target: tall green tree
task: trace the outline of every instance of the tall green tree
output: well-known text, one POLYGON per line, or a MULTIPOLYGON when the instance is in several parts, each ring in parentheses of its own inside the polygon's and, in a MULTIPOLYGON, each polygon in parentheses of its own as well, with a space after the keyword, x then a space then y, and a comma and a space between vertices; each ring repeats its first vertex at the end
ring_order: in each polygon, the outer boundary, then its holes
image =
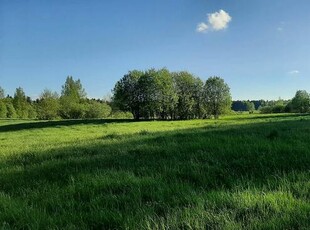
POLYGON ((305 113, 310 111, 310 97, 306 90, 298 90, 293 98, 291 103, 294 111, 297 112, 301 113, 305 113))
POLYGON ((134 117, 134 119, 138 120, 141 116, 140 114, 141 112, 141 108, 140 101, 141 101, 138 81, 139 81, 140 77, 144 75, 144 72, 136 70, 132 70, 134 71, 129 71, 128 74, 124 75, 123 78, 118 81, 115 86, 113 90, 113 104, 123 111, 127 111, 132 113, 134 117))
POLYGON ((70 97, 72 101, 73 100, 76 101, 80 101, 81 99, 85 99, 87 94, 86 95, 85 89, 84 89, 80 80, 81 79, 75 80, 74 80, 72 76, 68 76, 63 86, 62 87, 61 96, 64 97, 70 97))
POLYGON ((6 117, 9 118, 17 118, 17 114, 15 109, 13 105, 13 99, 9 97, 7 98, 4 99, 4 100, 6 107, 7 112, 6 117))
POLYGON ((60 113, 61 117, 67 119, 74 119, 83 118, 85 114, 85 107, 82 101, 86 99, 86 94, 85 90, 82 85, 80 79, 76 80, 74 80, 72 76, 68 76, 62 88, 60 100, 60 106, 61 104, 60 113))
POLYGON ((246 101, 244 102, 246 107, 246 111, 249 111, 250 115, 251 114, 255 111, 255 107, 254 103, 249 101, 246 101))
POLYGON ((196 86, 196 82, 195 77, 191 74, 185 71, 181 71, 183 72, 179 72, 173 73, 173 75, 176 91, 178 98, 177 109, 175 118, 184 119, 189 119, 194 117, 195 97, 194 93, 196 86))
POLYGON ((38 101, 37 106, 37 111, 39 120, 40 119, 46 120, 50 120, 58 118, 58 115, 60 107, 59 97, 57 93, 47 89, 45 89, 41 94, 38 101))
POLYGON ((140 112, 140 116, 146 119, 155 118, 156 111, 160 110, 159 109, 158 106, 159 106, 158 102, 159 98, 158 97, 159 91, 157 87, 156 82, 157 73, 155 69, 151 69, 147 71, 138 79, 138 99, 140 112))
POLYGON ((0 99, 0 118, 7 118, 7 109, 6 105, 4 101, 0 99))
POLYGON ((5 92, 4 94, 4 89, 0 87, 0 118, 6 118, 7 116, 7 110, 6 105, 4 99, 5 95, 4 97, 5 92))
POLYGON ((27 103, 27 98, 24 91, 21 87, 20 87, 16 89, 13 99, 13 105, 14 107, 18 118, 28 118, 29 106, 28 101, 27 103))
POLYGON ((217 119, 222 114, 229 111, 231 108, 232 101, 230 92, 230 88, 228 86, 224 81, 222 78, 215 76, 216 77, 211 77, 205 82, 204 89, 204 100, 208 115, 212 115, 217 119))
POLYGON ((204 86, 203 82, 200 78, 196 77, 194 81, 193 93, 194 105, 193 111, 194 115, 194 118, 204 118, 206 114, 206 110, 204 105, 203 90, 203 86, 204 86))
POLYGON ((172 75, 167 69, 164 68, 157 71, 155 80, 157 96, 157 103, 156 107, 157 117, 163 119, 171 118, 171 120, 174 116, 175 111, 177 107, 178 97, 176 90, 174 86, 174 81, 172 75))

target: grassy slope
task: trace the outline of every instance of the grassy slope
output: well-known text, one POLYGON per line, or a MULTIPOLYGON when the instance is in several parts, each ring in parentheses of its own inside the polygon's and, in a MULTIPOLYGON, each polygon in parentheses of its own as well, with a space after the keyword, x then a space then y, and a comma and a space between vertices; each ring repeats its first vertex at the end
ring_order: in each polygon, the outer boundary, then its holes
POLYGON ((199 229, 203 228, 218 229, 310 229, 310 116, 299 117, 290 115, 274 116, 253 115, 229 117, 216 121, 210 120, 151 122, 85 121, 34 122, 0 120, 0 222, 3 228, 27 228, 31 229, 54 228, 81 229, 85 228, 104 229, 110 228, 149 229, 181 228, 186 229, 199 229))

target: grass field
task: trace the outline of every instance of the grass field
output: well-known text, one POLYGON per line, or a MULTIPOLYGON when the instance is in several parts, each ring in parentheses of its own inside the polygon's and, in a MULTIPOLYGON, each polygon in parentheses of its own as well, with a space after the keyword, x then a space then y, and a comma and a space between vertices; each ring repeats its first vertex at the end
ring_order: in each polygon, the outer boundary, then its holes
POLYGON ((245 115, 226 117, 216 120, 166 121, 155 121, 137 122, 117 120, 81 120, 48 122, 12 120, 0 120, 0 227, 4 229, 310 229, 310 116, 285 115, 245 115))

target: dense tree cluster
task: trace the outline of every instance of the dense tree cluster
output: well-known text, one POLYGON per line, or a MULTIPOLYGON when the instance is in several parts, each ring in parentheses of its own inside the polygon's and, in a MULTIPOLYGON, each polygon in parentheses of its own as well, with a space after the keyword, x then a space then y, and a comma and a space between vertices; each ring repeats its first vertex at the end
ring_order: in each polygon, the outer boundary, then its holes
POLYGON ((258 108, 261 113, 269 114, 272 113, 285 113, 294 112, 298 112, 298 111, 292 108, 291 100, 286 100, 278 99, 280 100, 266 101, 258 108))
POLYGON ((5 97, 5 92, 0 86, 0 118, 35 118, 44 120, 59 119, 101 118, 113 117, 114 118, 132 118, 130 114, 118 111, 112 111, 111 103, 106 101, 86 98, 86 93, 80 81, 81 80, 75 80, 70 76, 68 76, 62 88, 61 95, 56 92, 46 89, 43 91, 37 100, 33 101, 25 95, 25 93, 21 87, 17 88, 13 97, 9 96, 5 97))
POLYGON ((135 119, 187 119, 212 117, 218 118, 220 114, 230 111, 231 105, 231 97, 228 85, 219 77, 211 77, 204 83, 200 78, 196 77, 189 73, 184 71, 180 72, 170 72, 166 69, 155 70, 154 68, 146 71, 140 71, 136 70, 130 71, 121 79, 116 84, 113 91, 113 103, 124 111, 130 111, 133 115, 135 119))

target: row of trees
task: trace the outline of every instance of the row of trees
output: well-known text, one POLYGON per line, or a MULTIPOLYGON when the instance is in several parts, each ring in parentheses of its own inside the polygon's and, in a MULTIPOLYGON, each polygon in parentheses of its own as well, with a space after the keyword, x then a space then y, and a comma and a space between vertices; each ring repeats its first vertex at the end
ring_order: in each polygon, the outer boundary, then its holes
POLYGON ((221 114, 228 113, 232 110, 237 111, 248 111, 252 114, 256 109, 262 113, 278 113, 287 112, 306 113, 310 112, 310 94, 304 90, 298 90, 295 95, 291 100, 264 101, 265 100, 253 101, 236 101, 232 102, 229 88, 222 78, 218 77, 211 77, 204 82, 199 78, 185 71, 179 72, 169 72, 166 68, 158 70, 152 69, 145 71, 140 71, 136 70, 130 71, 119 80, 114 87, 112 101, 88 99, 80 80, 75 80, 70 76, 68 76, 62 88, 60 95, 47 89, 42 92, 39 98, 33 101, 27 96, 21 87, 17 88, 13 97, 9 96, 5 96, 4 90, 0 87, 0 118, 35 118, 47 120, 52 119, 109 118, 123 118, 148 119, 182 119, 205 118, 213 116, 217 119, 221 114))
POLYGON ((284 100, 280 99, 278 100, 273 100, 269 101, 263 100, 251 100, 243 101, 237 100, 239 101, 233 101, 232 106, 232 110, 237 112, 248 111, 249 113, 253 113, 256 111, 262 113, 276 113, 293 112, 291 108, 291 107, 288 106, 290 102, 290 100, 284 100))
POLYGON ((199 78, 187 72, 169 72, 166 68, 158 70, 152 69, 145 71, 140 71, 136 70, 130 71, 119 80, 116 84, 113 91, 113 103, 123 111, 130 111, 133 115, 135 119, 152 119, 156 118, 163 119, 184 119, 203 118, 213 116, 217 118, 224 113, 231 110, 231 97, 229 88, 222 78, 218 77, 210 77, 205 83, 199 78))
POLYGON ((131 118, 131 116, 122 112, 112 112, 112 108, 109 102, 101 100, 89 99, 86 97, 86 93, 81 84, 80 80, 75 80, 70 76, 68 76, 62 88, 61 95, 57 93, 47 89, 43 91, 37 100, 33 101, 27 96, 21 87, 17 88, 13 97, 9 96, 5 97, 4 91, 0 86, 0 118, 35 118, 47 120, 60 118, 65 119, 94 118, 105 118, 109 117, 122 118, 131 118))
POLYGON ((303 90, 298 90, 295 95, 291 100, 285 100, 281 99, 268 101, 263 100, 241 101, 233 101, 232 106, 232 110, 235 111, 248 111, 252 114, 255 110, 261 113, 266 113, 264 114, 273 113, 309 113, 310 111, 310 95, 307 91, 303 90))
POLYGON ((5 98, 4 95, 4 91, 1 87, 0 90, 0 118, 35 118, 36 116, 36 112, 32 104, 30 97, 26 97, 26 96, 22 88, 17 88, 13 98, 9 96, 5 98))
POLYGON ((288 105, 291 109, 291 111, 301 113, 306 113, 310 112, 310 95, 307 91, 303 90, 298 90, 293 98, 288 105))

